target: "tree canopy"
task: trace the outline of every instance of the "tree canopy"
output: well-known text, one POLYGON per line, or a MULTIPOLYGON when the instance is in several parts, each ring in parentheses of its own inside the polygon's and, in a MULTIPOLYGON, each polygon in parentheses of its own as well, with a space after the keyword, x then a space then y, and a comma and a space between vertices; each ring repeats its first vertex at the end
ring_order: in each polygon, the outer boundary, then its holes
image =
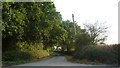
MULTIPOLYGON (((28 41, 34 42, 32 41, 39 41, 43 42, 45 46, 49 46, 57 43, 63 40, 65 40, 66 36, 67 33, 65 29, 60 26, 61 20, 62 22, 61 14, 58 12, 56 12, 56 9, 53 2, 19 2, 21 3, 17 2, 3 2, 2 5, 3 3, 3 8, 2 12, 3 19, 2 23, 3 27, 2 33, 4 34, 2 36, 3 40, 3 44, 7 44, 7 46, 11 44, 8 43, 16 43, 18 39, 19 40, 28 41), (49 44, 50 43, 52 44, 49 44)), ((3 45, 4 49, 6 46, 4 47, 3 45)))

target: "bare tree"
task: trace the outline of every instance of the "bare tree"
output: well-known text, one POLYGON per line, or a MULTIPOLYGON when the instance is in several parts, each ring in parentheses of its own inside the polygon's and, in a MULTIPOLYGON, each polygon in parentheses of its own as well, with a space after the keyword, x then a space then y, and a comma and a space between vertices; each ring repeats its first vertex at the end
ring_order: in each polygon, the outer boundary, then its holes
POLYGON ((99 44, 97 43, 102 44, 103 44, 106 39, 108 36, 106 35, 108 27, 105 26, 104 23, 98 23, 98 21, 97 21, 93 24, 84 24, 85 28, 90 35, 91 39, 91 44, 99 44))

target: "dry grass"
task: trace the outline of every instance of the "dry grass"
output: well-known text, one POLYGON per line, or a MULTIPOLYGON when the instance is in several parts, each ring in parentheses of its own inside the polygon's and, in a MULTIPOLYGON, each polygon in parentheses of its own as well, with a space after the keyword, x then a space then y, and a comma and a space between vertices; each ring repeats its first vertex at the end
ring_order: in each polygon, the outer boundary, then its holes
POLYGON ((91 61, 84 59, 81 60, 73 58, 72 56, 66 56, 67 61, 69 61, 73 63, 77 63, 84 64, 94 64, 92 65, 99 64, 103 64, 97 61, 91 61))

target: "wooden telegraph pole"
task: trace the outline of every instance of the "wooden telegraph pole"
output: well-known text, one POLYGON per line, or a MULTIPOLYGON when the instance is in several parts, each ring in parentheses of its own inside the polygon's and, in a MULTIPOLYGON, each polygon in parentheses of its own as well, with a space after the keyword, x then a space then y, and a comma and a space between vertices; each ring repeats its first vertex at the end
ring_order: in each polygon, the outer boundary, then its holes
MULTIPOLYGON (((74 18, 74 14, 72 14, 72 17, 74 25, 74 35, 75 37, 76 35, 76 30, 74 18)), ((75 38, 74 36, 74 40, 73 40, 75 43, 75 38)))

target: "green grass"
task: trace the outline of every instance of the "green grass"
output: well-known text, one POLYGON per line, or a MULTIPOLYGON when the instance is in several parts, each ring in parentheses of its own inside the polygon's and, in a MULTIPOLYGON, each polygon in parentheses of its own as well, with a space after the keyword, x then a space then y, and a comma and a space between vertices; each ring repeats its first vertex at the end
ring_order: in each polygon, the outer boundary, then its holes
POLYGON ((2 61, 2 66, 8 66, 21 64, 28 63, 30 61, 2 61))

